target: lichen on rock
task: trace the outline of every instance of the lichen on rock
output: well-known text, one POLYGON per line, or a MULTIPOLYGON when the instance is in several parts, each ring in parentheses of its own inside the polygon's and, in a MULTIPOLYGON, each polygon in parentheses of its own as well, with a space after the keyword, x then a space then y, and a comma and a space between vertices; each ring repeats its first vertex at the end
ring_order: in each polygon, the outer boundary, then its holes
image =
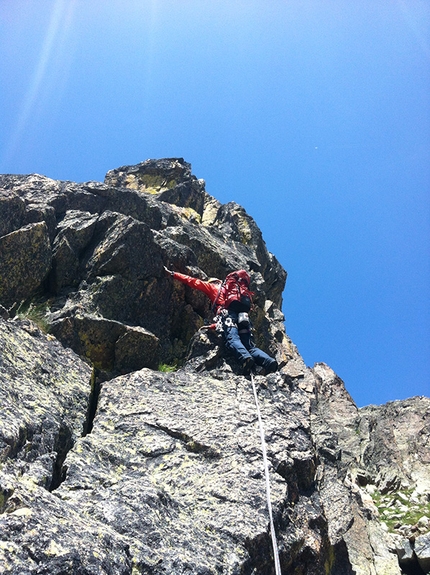
POLYGON ((205 328, 213 317, 207 297, 166 276, 163 266, 206 279, 243 267, 250 272, 255 295, 252 316, 257 344, 276 358, 281 368, 277 374, 254 376, 263 420, 275 525, 283 574, 300 575, 399 575, 404 570, 428 570, 430 455, 428 451, 430 399, 418 398, 358 409, 338 376, 323 362, 309 369, 285 330, 282 301, 286 272, 266 246, 256 222, 235 202, 223 205, 210 195, 183 158, 166 158, 108 171, 104 182, 61 182, 38 175, 0 177, 0 571, 10 575, 96 573, 128 575, 173 573, 243 575, 270 575, 274 572, 259 432, 251 385, 214 331, 205 328), (31 310, 43 310, 44 333, 29 319, 31 310), (172 367, 157 372, 160 363, 172 367))

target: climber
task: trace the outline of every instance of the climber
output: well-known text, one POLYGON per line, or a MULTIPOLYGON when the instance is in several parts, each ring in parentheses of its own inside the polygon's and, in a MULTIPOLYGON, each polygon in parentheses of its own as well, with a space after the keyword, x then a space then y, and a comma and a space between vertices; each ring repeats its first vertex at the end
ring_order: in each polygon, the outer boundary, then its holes
POLYGON ((248 314, 251 308, 253 292, 250 291, 250 275, 244 270, 239 270, 228 274, 224 281, 215 278, 205 281, 170 270, 164 267, 165 271, 175 279, 206 294, 212 302, 212 309, 215 315, 213 327, 222 333, 226 348, 230 350, 241 365, 243 373, 247 375, 252 371, 255 365, 262 367, 265 374, 277 371, 278 365, 276 361, 263 351, 256 347, 252 339, 252 327, 248 314))

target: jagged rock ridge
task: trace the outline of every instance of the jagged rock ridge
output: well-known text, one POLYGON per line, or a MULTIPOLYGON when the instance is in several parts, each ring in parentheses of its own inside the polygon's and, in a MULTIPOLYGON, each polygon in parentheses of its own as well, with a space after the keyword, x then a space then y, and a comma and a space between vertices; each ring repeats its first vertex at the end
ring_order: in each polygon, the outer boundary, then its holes
POLYGON ((308 369, 284 329, 281 307, 286 273, 268 249, 254 220, 236 203, 221 205, 192 174, 190 165, 180 159, 164 159, 109 171, 104 183, 59 182, 40 176, 0 176, 0 298, 4 319, 0 321, 1 356, 0 369, 0 568, 8 574, 183 573, 270 574, 273 570, 258 431, 250 384, 224 350, 216 334, 199 329, 210 315, 207 299, 164 276, 163 265, 194 275, 221 277, 238 266, 250 269, 256 293, 255 323, 259 345, 279 359, 281 373, 255 377, 265 425, 274 511, 283 573, 380 575, 429 572, 429 499, 430 484, 429 399, 423 397, 358 410, 339 378, 323 363, 308 369), (43 321, 47 335, 28 319, 18 319, 25 314, 43 321), (172 373, 157 371, 159 364, 182 365, 172 373))

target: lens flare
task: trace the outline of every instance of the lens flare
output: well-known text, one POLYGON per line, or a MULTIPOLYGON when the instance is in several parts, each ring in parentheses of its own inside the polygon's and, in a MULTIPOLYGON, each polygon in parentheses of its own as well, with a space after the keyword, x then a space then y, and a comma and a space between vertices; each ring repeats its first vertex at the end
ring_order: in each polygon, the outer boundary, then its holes
POLYGON ((18 116, 15 127, 12 133, 5 153, 4 162, 6 163, 16 151, 34 112, 36 106, 40 100, 42 88, 53 65, 54 58, 59 57, 60 52, 58 49, 59 45, 65 40, 68 31, 71 27, 76 0, 55 0, 39 56, 27 90, 24 97, 18 116))

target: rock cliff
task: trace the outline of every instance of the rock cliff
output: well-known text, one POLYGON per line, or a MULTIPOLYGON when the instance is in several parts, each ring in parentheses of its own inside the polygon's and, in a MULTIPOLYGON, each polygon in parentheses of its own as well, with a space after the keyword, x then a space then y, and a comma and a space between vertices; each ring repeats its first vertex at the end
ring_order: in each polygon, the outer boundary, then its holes
POLYGON ((193 177, 190 165, 181 159, 164 159, 111 170, 103 182, 78 183, 57 181, 38 175, 0 175, 0 572, 13 575, 190 574, 268 575, 274 572, 259 432, 251 383, 224 349, 217 333, 203 328, 212 315, 206 296, 174 282, 164 273, 163 266, 201 277, 222 277, 235 268, 249 269, 256 297, 252 320, 258 345, 279 360, 280 372, 267 376, 255 375, 269 461, 272 503, 283 575, 394 575, 430 573, 430 399, 421 397, 358 409, 335 373, 325 363, 308 368, 285 331, 281 305, 287 273, 268 250, 254 220, 237 203, 221 204, 206 192, 204 182, 193 177))

